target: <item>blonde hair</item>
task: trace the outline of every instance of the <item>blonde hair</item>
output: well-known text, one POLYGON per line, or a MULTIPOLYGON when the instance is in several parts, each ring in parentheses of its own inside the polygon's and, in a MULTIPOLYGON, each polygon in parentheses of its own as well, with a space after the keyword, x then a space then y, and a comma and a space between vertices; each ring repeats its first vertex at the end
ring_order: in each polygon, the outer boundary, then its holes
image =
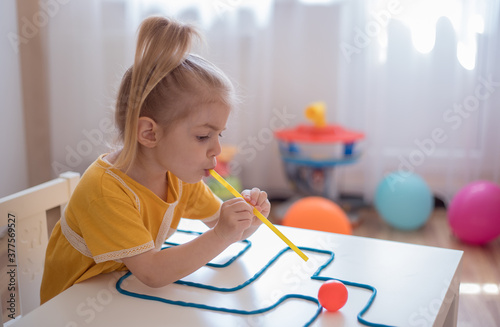
POLYGON ((192 44, 195 39, 201 39, 201 36, 193 26, 181 23, 162 17, 149 17, 142 22, 139 31, 134 63, 124 74, 118 93, 115 114, 115 120, 123 147, 114 164, 116 168, 128 171, 136 155, 138 149, 137 132, 139 116, 149 117, 164 128, 175 122, 188 116, 199 104, 215 102, 220 102, 231 107, 235 104, 235 93, 232 84, 225 74, 213 64, 199 56, 190 53, 192 44))

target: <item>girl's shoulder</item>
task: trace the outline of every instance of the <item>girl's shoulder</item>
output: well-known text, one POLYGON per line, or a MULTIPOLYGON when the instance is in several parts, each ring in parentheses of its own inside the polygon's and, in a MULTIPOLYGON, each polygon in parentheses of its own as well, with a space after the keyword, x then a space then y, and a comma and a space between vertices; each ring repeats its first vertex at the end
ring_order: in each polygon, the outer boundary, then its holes
POLYGON ((131 198, 134 202, 138 192, 137 187, 127 175, 117 169, 113 168, 111 164, 104 159, 105 155, 101 155, 89 166, 82 176, 75 190, 74 196, 84 197, 88 203, 93 201, 93 200, 105 197, 118 197, 124 199, 131 198))

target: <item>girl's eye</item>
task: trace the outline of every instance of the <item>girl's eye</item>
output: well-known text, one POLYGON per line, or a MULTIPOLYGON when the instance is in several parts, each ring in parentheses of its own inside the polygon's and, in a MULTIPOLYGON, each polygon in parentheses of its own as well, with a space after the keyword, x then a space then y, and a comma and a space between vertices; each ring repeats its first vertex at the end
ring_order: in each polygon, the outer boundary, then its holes
POLYGON ((203 136, 197 136, 198 141, 203 141, 208 139, 209 137, 209 135, 205 135, 203 136))
MULTIPOLYGON (((197 140, 200 141, 208 140, 210 137, 210 135, 203 135, 201 136, 196 136, 197 140)), ((223 137, 222 133, 219 133, 218 135, 219 137, 223 137)))
MULTIPOLYGON (((209 139, 210 138, 210 134, 206 135, 196 136, 197 140, 200 141, 204 141, 209 139)), ((219 133, 218 135, 219 137, 223 137, 222 133, 219 133)))

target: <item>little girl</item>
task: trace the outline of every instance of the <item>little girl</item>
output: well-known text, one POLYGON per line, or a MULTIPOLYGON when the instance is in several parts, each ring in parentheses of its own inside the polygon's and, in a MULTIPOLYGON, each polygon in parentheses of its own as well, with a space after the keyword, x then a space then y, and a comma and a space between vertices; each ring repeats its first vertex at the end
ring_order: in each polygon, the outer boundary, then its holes
POLYGON ((252 213, 252 204, 267 217, 270 211, 270 204, 265 193, 256 188, 241 192, 246 199, 236 198, 222 203, 201 180, 216 164, 216 157, 221 151, 219 136, 226 127, 228 116, 235 100, 234 90, 230 81, 217 67, 200 57, 189 53, 191 44, 199 34, 190 26, 159 17, 149 17, 140 26, 134 64, 124 75, 119 91, 115 117, 123 147, 118 151, 100 156, 84 173, 49 240, 41 289, 42 304, 74 284, 103 273, 128 269, 143 283, 152 287, 160 287, 176 281, 197 270, 219 254, 232 243, 250 236, 261 223, 252 213), (175 232, 181 217, 202 220, 210 229, 188 243, 160 251, 164 241, 175 232))

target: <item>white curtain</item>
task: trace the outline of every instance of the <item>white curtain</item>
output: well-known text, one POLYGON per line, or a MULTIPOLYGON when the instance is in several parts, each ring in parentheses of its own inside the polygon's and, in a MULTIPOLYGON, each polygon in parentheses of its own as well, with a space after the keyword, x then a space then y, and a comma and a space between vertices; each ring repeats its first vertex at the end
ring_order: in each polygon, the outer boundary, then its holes
POLYGON ((499 1, 440 0, 436 1, 378 1, 278 0, 254 1, 234 0, 194 1, 127 0, 71 1, 61 5, 49 23, 47 43, 49 59, 52 118, 52 146, 54 175, 66 169, 82 171, 105 149, 102 140, 112 141, 111 109, 121 75, 132 62, 137 26, 143 18, 152 14, 161 14, 196 23, 205 34, 208 47, 196 50, 223 69, 236 84, 244 102, 232 117, 222 142, 238 146, 240 151, 236 158, 238 172, 245 187, 259 186, 275 196, 291 194, 282 168, 277 146, 272 134, 273 129, 304 122, 303 110, 311 102, 321 100, 327 103, 328 120, 365 133, 364 154, 357 164, 337 168, 334 181, 340 192, 358 193, 370 200, 377 185, 386 173, 399 169, 420 173, 436 194, 448 201, 464 183, 484 178, 500 184, 500 129, 496 127, 500 119, 500 71, 496 61, 500 54, 500 20, 499 1))
POLYGON ((481 1, 442 0, 438 1, 380 1, 372 6, 351 7, 352 13, 343 17, 354 17, 354 21, 344 22, 341 47, 343 52, 339 105, 342 111, 341 121, 351 125, 362 123, 361 127, 368 134, 367 150, 361 164, 353 169, 346 170, 343 182, 346 187, 357 177, 361 179, 365 193, 369 197, 384 174, 397 169, 419 173, 430 185, 432 190, 446 200, 450 200, 457 190, 468 182, 479 179, 500 181, 500 151, 497 143, 500 139, 500 132, 496 127, 500 119, 499 112, 500 70, 496 60, 500 53, 499 42, 499 1, 481 1))

